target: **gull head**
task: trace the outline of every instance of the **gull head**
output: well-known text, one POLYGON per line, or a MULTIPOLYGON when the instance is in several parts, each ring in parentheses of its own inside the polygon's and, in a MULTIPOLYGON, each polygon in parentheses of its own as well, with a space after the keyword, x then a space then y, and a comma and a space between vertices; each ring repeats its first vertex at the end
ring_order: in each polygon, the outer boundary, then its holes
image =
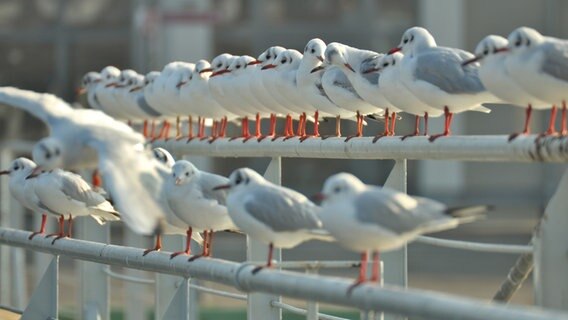
POLYGON ((380 58, 379 58, 377 67, 382 71, 383 71, 388 68, 395 68, 400 65, 400 61, 403 59, 404 55, 400 52, 396 52, 396 53, 389 55, 385 55, 380 58))
POLYGON ((233 61, 236 57, 232 56, 231 54, 225 53, 220 55, 219 55, 212 60, 211 63, 212 69, 212 73, 209 77, 215 77, 229 72, 228 68, 233 61))
POLYGON ((44 170, 50 170, 63 167, 63 146, 60 141, 56 139, 51 137, 41 139, 33 148, 32 155, 33 160, 37 165, 36 171, 40 168, 44 170))
POLYGON ((322 192, 316 197, 326 202, 337 201, 350 196, 356 194, 365 190, 365 184, 352 174, 348 173, 339 173, 334 175, 327 178, 324 184, 322 192))
POLYGON ((330 64, 335 65, 345 70, 346 69, 352 72, 356 72, 353 68, 348 62, 346 56, 345 48, 342 44, 335 42, 328 44, 324 53, 325 61, 330 64))
POLYGON ((155 159, 164 164, 169 168, 173 167, 174 163, 175 165, 175 160, 171 154, 166 150, 162 148, 154 148, 152 151, 155 159))
POLYGON ((406 55, 413 55, 426 48, 436 47, 437 46, 434 38, 427 29, 418 26, 407 29, 403 34, 401 40, 398 46, 390 50, 388 54, 392 54, 399 51, 406 55))
POLYGON ((9 175, 12 180, 12 178, 19 179, 24 179, 29 176, 33 172, 37 165, 31 160, 27 158, 21 157, 12 161, 8 169, 0 171, 0 175, 5 175, 5 174, 9 175))
POLYGON ((113 66, 108 66, 104 68, 103 68, 100 73, 101 79, 105 84, 114 82, 120 75, 121 71, 117 68, 113 66))
POLYGON ((475 49, 474 53, 475 57, 464 62, 463 65, 467 65, 474 62, 488 61, 500 57, 504 57, 504 55, 508 50, 508 41, 506 38, 496 35, 488 35, 483 39, 479 42, 475 49))
POLYGON ((261 67, 263 67, 267 65, 272 64, 279 54, 285 50, 287 50, 283 47, 279 46, 272 46, 265 50, 256 60, 260 61, 261 67))
POLYGON ((179 160, 172 166, 172 175, 175 185, 182 185, 190 183, 194 178, 198 176, 199 172, 197 168, 190 162, 185 160, 179 160))
POLYGON ((315 64, 323 63, 325 58, 324 59, 324 54, 326 49, 326 45, 324 41, 318 38, 314 38, 309 41, 306 45, 304 49, 303 55, 303 59, 309 59, 315 64))
POLYGON ((302 55, 299 51, 292 49, 287 49, 279 54, 274 61, 273 65, 275 69, 282 70, 290 70, 298 67, 302 59, 302 55))
POLYGON ((194 71, 194 75, 198 75, 199 77, 200 78, 204 78, 209 76, 207 75, 213 71, 213 70, 210 63, 206 60, 199 60, 195 65, 194 71))
POLYGON ((176 88, 179 89, 183 86, 187 84, 191 80, 193 79, 193 75, 195 70, 195 66, 193 64, 188 64, 177 71, 178 76, 179 74, 179 80, 177 84, 176 83, 176 88))
POLYGON ((126 69, 121 71, 119 78, 114 87, 117 88, 123 88, 132 86, 133 82, 133 79, 138 76, 137 72, 131 69, 126 69))
POLYGON ((523 52, 531 48, 540 44, 545 40, 543 36, 536 30, 532 28, 526 27, 519 27, 512 32, 508 37, 508 50, 514 53, 523 52))
POLYGON ((358 71, 362 74, 366 74, 380 71, 381 69, 379 65, 381 58, 385 56, 386 55, 376 55, 374 56, 366 59, 362 61, 358 71))
POLYGON ((234 59, 230 66, 228 68, 229 72, 233 73, 234 75, 238 75, 243 73, 246 71, 248 67, 255 64, 257 60, 254 58, 250 56, 244 55, 234 59))
POLYGON ((237 192, 245 190, 248 185, 256 183, 261 183, 265 181, 261 175, 255 171, 249 168, 241 168, 233 171, 229 177, 229 184, 217 186, 212 190, 218 190, 227 189, 231 192, 237 192))
POLYGON ((97 72, 88 72, 88 73, 84 75, 81 81, 81 85, 77 90, 77 94, 82 94, 89 90, 99 83, 102 79, 101 75, 97 72))

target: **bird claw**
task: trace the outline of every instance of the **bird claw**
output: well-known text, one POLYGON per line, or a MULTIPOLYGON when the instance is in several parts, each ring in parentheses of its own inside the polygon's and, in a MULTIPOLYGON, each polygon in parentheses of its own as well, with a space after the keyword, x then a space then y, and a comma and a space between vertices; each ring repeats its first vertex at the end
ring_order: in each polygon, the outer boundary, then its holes
POLYGON ((57 235, 57 237, 56 237, 52 240, 51 244, 54 245, 54 243, 58 240, 63 238, 67 238, 67 236, 63 235, 57 235))
POLYGON ((365 283, 365 281, 363 280, 358 280, 350 286, 349 287, 347 291, 347 295, 350 296, 351 296, 353 290, 361 285, 365 283))
POLYGON ((205 256, 202 254, 198 255, 195 255, 189 258, 188 261, 188 262, 192 262, 205 256))
POLYGON ((180 255, 189 255, 189 253, 185 251, 181 251, 179 252, 175 252, 170 255, 170 260, 180 255))
POLYGON ((45 232, 32 232, 32 233, 28 238, 28 240, 32 240, 35 236, 43 234, 45 232))
POLYGON ((449 135, 450 134, 442 133, 440 134, 438 134, 430 136, 430 138, 428 139, 430 142, 434 142, 436 140, 441 137, 445 137, 449 135))
POLYGON ((144 251, 142 256, 145 256, 150 253, 155 251, 158 252, 162 250, 159 248, 150 248, 152 249, 148 249, 144 251))
POLYGON ((345 142, 347 142, 352 139, 356 137, 362 137, 359 135, 350 135, 352 136, 348 136, 345 140, 345 142))
POLYGON ((264 267, 265 266, 257 266, 259 267, 255 267, 252 271, 253 276, 254 275, 261 271, 264 267))

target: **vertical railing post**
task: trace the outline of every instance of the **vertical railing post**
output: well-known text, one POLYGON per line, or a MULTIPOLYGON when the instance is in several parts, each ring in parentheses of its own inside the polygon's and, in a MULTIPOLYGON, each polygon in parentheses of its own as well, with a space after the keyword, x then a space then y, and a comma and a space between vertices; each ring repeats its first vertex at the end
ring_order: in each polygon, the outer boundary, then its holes
MULTIPOLYGON (((84 261, 79 262, 81 284, 80 295, 80 308, 82 316, 81 319, 88 320, 110 320, 110 280, 107 275, 103 272, 102 265, 96 263, 84 261)), ((91 241, 102 243, 110 243, 110 223, 100 226, 92 219, 86 218, 79 220, 81 239, 91 241)))
MULTIPOLYGON (((12 289, 12 275, 10 253, 13 247, 7 246, 0 246, 0 270, 3 270, 0 273, 0 304, 5 305, 12 305, 11 297, 12 289)), ((9 214, 10 210, 11 194, 10 196, 8 185, 9 180, 3 177, 0 181, 0 225, 6 227, 10 227, 11 219, 9 214)), ((6 169, 12 160, 13 153, 6 149, 0 149, 0 170, 6 169)))
POLYGON ((46 319, 53 320, 58 319, 58 285, 59 263, 59 256, 53 256, 52 260, 46 270, 37 287, 35 288, 28 304, 22 315, 21 320, 27 320, 46 319))
POLYGON ((550 308, 564 310, 568 310, 568 277, 564 274, 568 268, 568 242, 566 228, 568 224, 568 199, 566 196, 568 193, 568 170, 566 170, 559 184, 555 193, 546 207, 545 212, 537 229, 533 240, 534 246, 534 268, 535 298, 538 305, 545 308, 550 308))
MULTIPOLYGON (((251 293, 248 295, 247 308, 247 320, 254 320, 260 319, 267 320, 280 320, 282 317, 282 313, 280 308, 271 307, 271 301, 281 301, 280 296, 262 293, 251 293)), ((247 236, 247 261, 264 261, 267 259, 268 247, 266 244, 260 243, 253 240, 247 236)), ((281 184, 281 157, 273 157, 264 175, 266 179, 276 184, 281 184)), ((281 261, 281 249, 275 249, 274 251, 273 258, 279 262, 281 261)))
MULTIPOLYGON (((147 291, 147 286, 143 284, 135 283, 128 281, 124 283, 125 288, 124 293, 124 304, 125 320, 132 320, 147 319, 147 313, 149 310, 145 304, 139 303, 143 301, 147 291)), ((126 246, 142 248, 146 248, 149 244, 147 238, 136 234, 127 228, 124 228, 125 239, 124 241, 126 246)), ((139 278, 149 278, 149 272, 133 269, 126 269, 125 273, 129 276, 139 278)))
MULTIPOLYGON (((308 301, 307 304, 307 314, 306 319, 309 320, 318 320, 319 318, 318 314, 319 312, 319 304, 315 301, 308 301)), ((307 267, 309 268, 306 268, 306 273, 309 274, 317 275, 319 270, 316 266, 316 268, 307 267)))
MULTIPOLYGON (((403 248, 391 252, 381 253, 381 257, 384 264, 384 283, 399 286, 405 288, 407 285, 407 249, 405 245, 403 248)), ((406 159, 395 160, 395 164, 384 185, 386 186, 406 193, 407 189, 407 163, 406 159)), ((404 317, 397 315, 387 315, 384 319, 391 320, 399 320, 404 319, 404 317)))
MULTIPOLYGON (((177 291, 177 284, 181 278, 176 276, 156 273, 155 276, 156 281, 155 292, 155 320, 162 320, 169 305, 177 291)), ((184 241, 180 235, 163 235, 163 250, 173 252, 183 250, 184 241)))

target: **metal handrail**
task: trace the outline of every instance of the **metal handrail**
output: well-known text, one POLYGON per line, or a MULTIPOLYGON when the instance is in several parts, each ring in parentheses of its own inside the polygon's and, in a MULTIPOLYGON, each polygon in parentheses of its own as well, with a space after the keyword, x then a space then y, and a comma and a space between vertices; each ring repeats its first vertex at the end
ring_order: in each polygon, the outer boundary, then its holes
POLYGON ((534 248, 530 245, 519 245, 497 244, 473 242, 469 241, 452 240, 423 236, 419 236, 416 240, 416 242, 437 246, 451 248, 474 251, 497 253, 520 254, 525 254, 529 253, 532 254, 534 248))
POLYGON ((434 292, 388 286, 362 285, 353 291, 351 295, 345 294, 352 283, 351 280, 325 276, 316 276, 278 270, 266 270, 253 274, 254 265, 231 262, 212 258, 200 259, 188 264, 185 259, 171 260, 168 253, 156 252, 142 257, 142 249, 105 244, 73 239, 61 239, 52 246, 50 238, 37 237, 28 241, 30 232, 0 227, 0 243, 87 261, 180 276, 186 278, 191 277, 228 285, 245 292, 257 291, 308 300, 313 300, 365 310, 371 310, 410 316, 417 316, 442 320, 448 319, 479 320, 493 319, 514 320, 561 319, 568 319, 568 314, 531 307, 479 303, 478 300, 454 297, 434 292))
MULTIPOLYGON (((308 311, 305 309, 293 306, 279 301, 273 301, 275 300, 271 301, 271 306, 285 310, 286 310, 293 313, 301 315, 307 315, 308 311)), ((320 313, 318 313, 318 319, 329 320, 348 320, 350 319, 338 317, 326 314, 320 313)))

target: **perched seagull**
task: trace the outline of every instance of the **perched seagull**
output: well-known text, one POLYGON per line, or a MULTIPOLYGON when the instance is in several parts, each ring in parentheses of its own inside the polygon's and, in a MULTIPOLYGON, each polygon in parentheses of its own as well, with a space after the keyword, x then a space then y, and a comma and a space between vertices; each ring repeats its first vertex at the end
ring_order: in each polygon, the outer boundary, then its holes
POLYGON ((134 81, 136 81, 137 85, 143 81, 141 76, 133 70, 129 69, 121 70, 121 73, 117 81, 112 84, 114 95, 115 104, 114 109, 116 113, 112 116, 116 119, 127 120, 129 121, 141 119, 144 115, 139 111, 138 107, 131 104, 130 101, 130 90, 134 85, 134 81))
MULTIPOLYGON (((468 64, 479 61, 481 65, 479 69, 479 76, 484 86, 496 96, 504 101, 520 106, 526 107, 526 113, 524 129, 521 133, 514 133, 509 136, 509 142, 521 134, 525 135, 530 133, 530 122, 532 109, 550 109, 551 105, 535 97, 522 87, 515 78, 508 70, 505 61, 511 56, 508 52, 508 40, 503 37, 495 35, 489 35, 482 40, 477 46, 475 50, 475 57, 463 63, 468 64)), ((521 62, 524 65, 526 61, 521 62)))
MULTIPOLYGON (((160 109, 155 107, 160 105, 160 98, 157 93, 157 86, 155 83, 160 75, 160 71, 151 71, 145 75, 145 79, 143 91, 145 101, 151 109, 155 110, 157 113, 161 114, 164 119, 165 117, 160 109)), ((152 138, 152 139, 156 138, 154 134, 155 128, 155 121, 152 121, 152 127, 149 134, 146 134, 143 136, 152 138)))
MULTIPOLYGON (((227 206, 230 217, 239 229, 254 239, 269 244, 269 249, 266 267, 271 267, 273 247, 282 248, 292 248, 305 241, 313 239, 329 240, 329 236, 321 232, 321 222, 318 216, 320 208, 303 195, 293 190, 276 185, 264 179, 260 174, 249 168, 242 168, 234 171, 229 177, 229 183, 217 186, 214 190, 228 189, 227 206)), ((256 267, 253 273, 260 271, 263 267, 256 267)))
POLYGON ((115 113, 114 108, 116 107, 113 94, 114 88, 113 86, 116 82, 122 72, 117 68, 113 66, 107 66, 101 70, 100 75, 100 79, 94 89, 95 94, 99 105, 101 110, 109 115, 113 116, 115 113))
MULTIPOLYGON (((82 216, 90 216, 100 224, 104 224, 108 221, 115 221, 120 220, 120 215, 108 201, 100 194, 91 188, 91 186, 79 175, 59 169, 54 169, 44 173, 40 166, 36 166, 32 173, 24 179, 28 180, 33 179, 33 191, 39 201, 39 206, 50 213, 55 213, 59 220, 59 229, 58 233, 48 236, 55 236, 52 245, 56 240, 66 237, 71 237, 73 217, 82 216), (66 236, 64 232, 64 225, 65 217, 68 217, 68 230, 66 236)), ((35 151, 33 154, 34 159, 39 156, 35 151)), ((39 154, 40 158, 44 154, 39 154)))
POLYGON ((444 47, 438 47, 433 37, 426 29, 419 27, 414 27, 405 31, 398 47, 391 49, 388 54, 400 51, 404 54, 400 67, 401 79, 406 87, 418 98, 430 106, 444 110, 445 120, 444 133, 433 135, 429 138, 432 142, 440 137, 450 135, 450 128, 454 113, 457 113, 473 109, 483 103, 494 102, 499 100, 486 90, 478 76, 479 63, 462 65, 465 61, 474 58, 473 54, 459 49, 444 47))
MULTIPOLYGON (((262 70, 268 70, 267 73, 273 74, 273 78, 268 84, 268 90, 274 96, 279 96, 286 104, 289 113, 299 115, 299 122, 297 135, 301 137, 307 136, 305 129, 307 121, 306 112, 313 113, 317 116, 315 108, 304 99, 297 89, 297 72, 302 59, 302 54, 296 50, 288 49, 281 52, 277 57, 272 64, 262 67, 262 70)), ((290 134, 285 138, 290 138, 294 136, 291 121, 288 122, 290 134)), ((318 118, 313 120, 317 122, 318 118)))
MULTIPOLYGON (((296 81, 297 89, 303 98, 316 109, 316 113, 320 111, 325 115, 330 115, 336 117, 336 127, 335 136, 341 136, 340 125, 340 119, 355 117, 356 113, 339 107, 329 98, 322 85, 323 69, 317 69, 322 66, 324 59, 324 54, 326 47, 325 42, 318 38, 314 38, 308 42, 305 48, 301 62, 296 75, 296 81)), ((317 120, 314 124, 314 131, 313 136, 319 136, 318 124, 317 120)))
POLYGON ((42 220, 40 229, 38 232, 34 232, 27 238, 31 240, 36 235, 45 233, 45 227, 48 213, 55 215, 57 214, 44 207, 41 207, 41 204, 33 189, 34 181, 30 181, 25 178, 31 175, 36 166, 36 164, 31 160, 26 158, 20 157, 11 162, 10 167, 6 170, 0 171, 0 175, 8 174, 10 178, 8 186, 11 194, 22 206, 36 213, 42 213, 42 220))
POLYGON ((108 192, 121 215, 121 219, 136 233, 148 235, 154 233, 164 218, 164 212, 157 198, 164 179, 159 174, 157 166, 162 165, 154 159, 150 150, 144 147, 144 138, 127 125, 112 118, 100 111, 85 109, 74 109, 56 96, 8 87, 0 87, 0 103, 25 110, 41 120, 49 127, 51 135, 40 140, 34 147, 34 160, 41 169, 49 171, 56 168, 79 169, 98 168, 104 182, 104 187, 108 192))
POLYGON ((385 117, 385 128, 384 132, 376 136, 374 141, 384 136, 390 136, 394 135, 395 124, 397 115, 401 110, 389 102, 377 89, 380 73, 364 73, 366 70, 366 64, 385 55, 373 51, 357 49, 334 41, 327 46, 325 54, 328 62, 340 68, 347 77, 360 97, 368 103, 374 106, 375 110, 367 110, 373 113, 384 113, 385 117), (389 121, 391 122, 390 128, 389 121))
POLYGON ((215 231, 227 230, 236 228, 228 214, 226 204, 227 193, 226 190, 213 190, 214 187, 223 184, 227 184, 229 180, 225 177, 198 170, 191 162, 184 160, 178 160, 172 168, 172 173, 165 184, 164 191, 164 195, 170 208, 175 215, 187 225, 187 236, 186 249, 180 252, 176 252, 171 255, 171 259, 180 254, 190 255, 190 249, 189 241, 194 231, 200 232, 204 231, 204 236, 203 251, 201 255, 192 257, 191 260, 203 256, 211 256, 213 233, 215 231))
POLYGON ((145 127, 147 126, 147 119, 155 119, 161 116, 161 113, 154 109, 149 105, 145 99, 144 92, 143 90, 149 80, 147 79, 148 75, 145 76, 138 74, 132 78, 128 81, 126 88, 128 89, 124 97, 127 108, 129 110, 134 114, 136 114, 139 119, 144 119, 145 127))
POLYGON ((376 71, 380 72, 378 91, 389 100, 390 103, 407 113, 415 115, 415 129, 413 133, 402 137, 402 140, 412 136, 416 136, 420 134, 419 125, 420 117, 424 116, 424 136, 428 136, 428 121, 429 117, 437 117, 442 115, 443 111, 428 105, 414 95, 402 82, 400 78, 400 67, 403 56, 401 53, 397 52, 391 55, 385 55, 376 60, 376 66, 371 63, 366 65, 367 69, 362 72, 372 72, 376 71))
MULTIPOLYGON (((195 115, 199 116, 198 123, 201 124, 202 122, 201 118, 216 119, 219 127, 217 133, 213 132, 213 138, 209 141, 213 142, 218 137, 225 137, 227 125, 228 121, 236 119, 238 116, 226 109, 215 100, 212 95, 208 84, 210 75, 212 71, 210 63, 205 60, 199 60, 195 65, 193 73, 186 79, 182 79, 179 85, 181 89, 180 95, 183 102, 193 101, 192 106, 195 106, 195 115)), ((192 118, 190 113, 189 125, 190 123, 188 138, 193 140, 192 118)), ((215 125, 215 120, 213 124, 215 125)))
POLYGON ((459 224, 473 221, 481 217, 481 213, 487 210, 485 206, 451 209, 442 203, 430 199, 410 196, 404 193, 389 188, 366 185, 356 177, 348 173, 340 173, 330 177, 325 181, 322 193, 317 195, 323 202, 320 216, 324 227, 342 246, 354 251, 362 252, 360 274, 354 285, 349 289, 349 293, 357 286, 366 281, 367 251, 373 251, 373 267, 371 281, 379 281, 379 251, 388 251, 397 249, 422 234, 441 231, 457 227, 459 224))
POLYGON ((101 75, 97 72, 89 72, 83 76, 81 83, 81 87, 77 91, 78 95, 85 94, 87 98, 87 102, 90 108, 98 110, 104 111, 101 106, 96 95, 96 89, 98 85, 102 79, 101 75))
POLYGON ((317 72, 320 70, 325 70, 321 80, 323 89, 332 102, 343 109, 351 112, 355 112, 357 117, 357 130, 356 135, 348 136, 345 141, 347 141, 354 137, 360 137, 363 135, 364 115, 372 113, 377 110, 377 108, 363 100, 356 91, 347 77, 339 67, 333 66, 327 66, 323 65, 315 68, 312 72, 317 72))
POLYGON ((172 211, 168 203, 165 191, 169 180, 172 174, 172 168, 175 163, 173 156, 166 150, 162 148, 154 148, 153 151, 154 158, 162 164, 157 167, 159 174, 164 181, 160 188, 154 190, 158 195, 159 193, 158 202, 165 215, 165 220, 162 221, 155 233, 156 239, 154 247, 147 249, 143 252, 143 256, 155 251, 161 251, 162 247, 162 237, 164 234, 169 235, 175 234, 182 235, 186 235, 187 248, 190 248, 190 239, 193 239, 197 244, 202 245, 203 243, 203 239, 199 233, 187 234, 186 229, 187 225, 172 211))
POLYGON ((568 98, 568 41, 544 36, 534 29, 526 27, 522 27, 513 31, 508 38, 508 54, 505 62, 507 70, 512 77, 526 92, 547 103, 552 105, 549 125, 544 135, 556 134, 555 122, 556 118, 557 106, 562 105, 562 114, 561 135, 568 134, 566 126, 566 102, 568 98))

